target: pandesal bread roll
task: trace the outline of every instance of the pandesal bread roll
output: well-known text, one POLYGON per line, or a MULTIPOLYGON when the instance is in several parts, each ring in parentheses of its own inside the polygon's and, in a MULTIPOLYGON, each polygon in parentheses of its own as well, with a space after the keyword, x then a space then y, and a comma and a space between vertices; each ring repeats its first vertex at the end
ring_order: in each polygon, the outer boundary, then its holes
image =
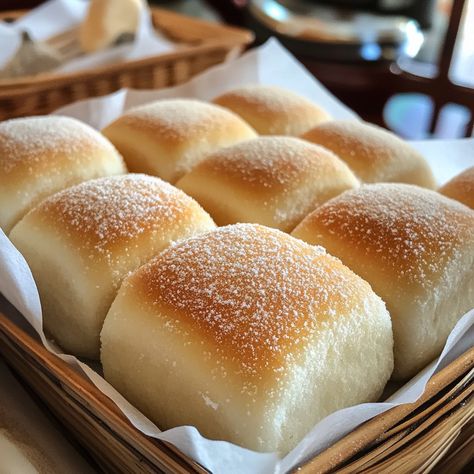
POLYGON ((178 181, 177 186, 196 199, 211 215, 218 225, 246 222, 259 223, 285 231, 289 231, 319 204, 348 189, 358 186, 358 180, 343 161, 328 150, 296 138, 295 137, 259 137, 220 150, 210 155, 196 166, 193 170, 178 181))
POLYGON ((320 123, 331 119, 330 115, 323 109, 302 96, 290 91, 276 86, 260 85, 250 85, 227 92, 215 98, 213 102, 227 108, 240 116, 248 123, 261 135, 287 135, 298 136, 320 123))
POLYGON ((474 212, 465 206, 432 191, 411 185, 399 184, 375 184, 348 191, 320 206, 297 226, 292 235, 312 244, 322 245, 356 273, 369 282, 374 290, 385 302, 392 318, 395 344, 395 361, 394 378, 400 380, 412 377, 440 353, 450 332, 461 317, 474 306, 474 212))
POLYGON ((318 125, 303 135, 302 138, 325 147, 332 151, 348 164, 351 169, 365 183, 386 182, 397 182, 413 184, 428 188, 435 188, 435 181, 431 170, 425 159, 412 147, 405 141, 399 138, 394 134, 380 127, 367 123, 356 121, 332 121, 318 125))
POLYGON ((163 429, 181 425, 194 425, 205 437, 230 441, 253 450, 289 452, 316 422, 335 410, 358 403, 377 399, 392 371, 393 363, 391 322, 384 305, 368 284, 320 248, 309 246, 279 231, 254 224, 241 224, 220 228, 169 248, 125 280, 106 318, 101 335, 101 359, 106 379, 130 401, 163 429))
POLYGON ((439 193, 456 200, 464 204, 474 210, 474 166, 464 171, 453 178, 439 189, 439 193))
POLYGON ((0 122, 0 226, 7 234, 16 222, 42 199, 60 190, 86 180, 106 176, 126 173, 126 169, 122 159, 113 146, 99 133, 87 125, 72 118, 57 116, 19 118, 0 122))
POLYGON ((144 8, 143 0, 90 0, 87 14, 79 29, 79 39, 81 48, 84 52, 89 53, 106 48, 112 45, 121 35, 126 33, 135 34, 138 28, 140 19, 140 15, 144 8))
POLYGON ((173 183, 186 173, 207 154, 221 147, 228 146, 256 136, 254 130, 236 115, 222 107, 190 99, 174 99, 153 102, 130 110, 104 129, 103 133, 117 148, 122 153, 130 171, 151 174, 173 183))
POLYGON ((131 174, 126 176, 104 178, 86 182, 58 193, 45 200, 24 217, 12 230, 10 238, 25 258, 31 269, 40 294, 45 329, 65 350, 76 355, 92 358, 99 358, 99 334, 106 314, 124 277, 172 243, 215 227, 210 217, 194 200, 179 190, 157 178, 131 174))

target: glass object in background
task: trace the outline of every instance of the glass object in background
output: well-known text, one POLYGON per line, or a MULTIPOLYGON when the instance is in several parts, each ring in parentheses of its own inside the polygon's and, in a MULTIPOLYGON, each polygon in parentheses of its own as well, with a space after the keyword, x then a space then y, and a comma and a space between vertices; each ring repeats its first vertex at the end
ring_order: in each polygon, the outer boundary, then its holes
POLYGON ((413 57, 404 57, 399 59, 398 64, 401 69, 412 74, 424 77, 435 77, 438 72, 438 63, 447 29, 451 7, 452 0, 437 0, 430 28, 424 30, 424 42, 417 54, 413 57))
POLYGON ((404 138, 416 140, 428 138, 427 137, 434 106, 432 99, 427 94, 415 93, 403 93, 392 96, 386 103, 384 110, 384 120, 387 126, 396 133, 404 138))
POLYGON ((465 5, 464 9, 461 29, 458 35, 454 52, 453 61, 451 65, 449 77, 454 83, 468 87, 474 88, 474 0, 468 0, 465 5))
POLYGON ((471 116, 469 109, 467 107, 453 103, 448 103, 441 108, 434 132, 430 133, 431 118, 434 110, 434 104, 432 98, 426 94, 416 93, 401 93, 393 96, 388 100, 384 109, 384 119, 387 126, 397 134, 407 139, 414 140, 419 140, 431 138, 452 138, 463 137, 471 116))

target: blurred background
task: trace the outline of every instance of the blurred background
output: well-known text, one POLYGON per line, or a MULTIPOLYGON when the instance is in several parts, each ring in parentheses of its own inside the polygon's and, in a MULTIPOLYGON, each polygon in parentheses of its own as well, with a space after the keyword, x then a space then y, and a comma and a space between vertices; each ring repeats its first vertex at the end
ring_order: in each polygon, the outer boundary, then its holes
MULTIPOLYGON (((472 135, 474 120, 474 0, 179 0, 157 1, 151 0, 150 4, 209 20, 243 26, 254 31, 257 45, 271 36, 277 36, 327 88, 365 119, 386 126, 408 139, 441 138, 455 138, 472 135)), ((0 10, 30 8, 42 2, 21 0, 10 1, 0 0, 0 10)))

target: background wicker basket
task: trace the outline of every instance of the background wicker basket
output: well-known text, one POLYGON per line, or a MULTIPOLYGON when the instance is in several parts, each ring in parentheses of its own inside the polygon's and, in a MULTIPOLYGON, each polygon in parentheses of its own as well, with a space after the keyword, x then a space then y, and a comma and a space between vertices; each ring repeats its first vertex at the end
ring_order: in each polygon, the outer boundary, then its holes
MULTIPOLYGON (((430 380, 423 396, 415 403, 397 406, 365 423, 344 438, 297 469, 298 473, 327 473, 331 472, 352 473, 394 473, 401 474, 435 472, 434 468, 441 462, 436 471, 457 474, 474 456, 474 347, 454 362, 439 372, 430 380)), ((131 472, 135 473, 164 472, 182 473, 191 472, 203 473, 207 471, 169 444, 148 437, 134 428, 114 404, 90 382, 57 357, 47 351, 39 340, 10 320, 18 314, 0 294, 0 353, 25 382, 29 385, 87 449, 107 472, 131 472)))
MULTIPOLYGON (((170 39, 180 44, 179 49, 173 53, 86 70, 80 72, 56 74, 52 73, 12 80, 0 80, 0 120, 22 116, 45 114, 74 101, 104 95, 123 88, 150 89, 172 86, 184 82, 196 74, 213 65, 223 62, 232 54, 237 54, 254 39, 250 31, 195 19, 153 7, 152 14, 154 26, 170 39)), ((26 12, 17 11, 0 14, 0 20, 15 20, 26 12)))

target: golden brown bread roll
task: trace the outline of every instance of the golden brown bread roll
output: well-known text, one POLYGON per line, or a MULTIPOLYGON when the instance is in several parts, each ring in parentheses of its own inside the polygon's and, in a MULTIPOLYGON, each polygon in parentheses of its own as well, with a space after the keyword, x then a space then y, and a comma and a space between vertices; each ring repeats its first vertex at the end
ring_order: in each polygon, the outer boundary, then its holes
POLYGON ((60 190, 86 180, 104 176, 126 173, 126 169, 122 159, 113 146, 99 133, 85 124, 71 118, 58 116, 45 116, 13 119, 0 122, 0 226, 7 234, 18 220, 44 198, 60 190))
POLYGON ((359 189, 348 191, 320 206, 297 226, 292 235, 312 244, 322 245, 332 254, 338 257, 350 268, 371 284, 374 290, 386 303, 392 318, 395 344, 395 360, 394 379, 406 379, 414 375, 440 353, 450 332, 459 319, 474 306, 474 213, 468 208, 433 191, 406 184, 378 184, 363 186, 359 189))
POLYGON ((104 178, 85 182, 49 197, 27 214, 12 230, 10 238, 25 258, 31 269, 40 294, 45 329, 67 352, 90 358, 97 358, 99 354, 99 333, 106 314, 123 278, 132 271, 173 242, 215 228, 214 223, 205 211, 192 199, 179 190, 157 178, 132 174, 123 176, 104 178))
POLYGON ((466 205, 472 209, 474 209, 474 166, 453 177, 448 183, 447 183, 438 190, 441 194, 456 200, 466 205))
POLYGON ((140 15, 144 8, 143 0, 90 0, 87 16, 81 24, 79 30, 79 38, 81 47, 83 51, 88 53, 107 48, 113 44, 121 35, 126 33, 135 34, 138 28, 140 19, 140 15))
POLYGON ((302 138, 325 147, 332 151, 348 164, 351 169, 365 183, 386 182, 399 182, 417 185, 428 188, 435 188, 435 181, 427 161, 405 141, 399 138, 394 134, 380 127, 368 123, 353 121, 332 121, 318 125, 303 135, 302 138))
POLYGON ((130 171, 145 173, 158 176, 170 182, 175 182, 195 165, 207 154, 221 147, 227 146, 256 136, 254 130, 236 115, 222 107, 190 99, 174 99, 158 101, 132 109, 105 128, 103 132, 122 154, 130 171))
POLYGON ((248 123, 261 135, 287 135, 298 136, 320 123, 331 119, 330 115, 324 110, 307 99, 290 91, 276 86, 260 85, 251 85, 232 90, 217 97, 213 102, 227 108, 240 116, 248 123))
POLYGON ((101 359, 106 379, 130 401, 163 429, 181 425, 194 425, 206 437, 226 440, 253 450, 289 452, 317 421, 337 409, 378 398, 393 368, 392 335, 390 319, 385 306, 369 285, 321 248, 312 247, 277 230, 250 224, 240 224, 217 229, 169 248, 134 273, 124 282, 106 318, 101 335, 101 359))
POLYGON ((196 199, 211 215, 218 225, 246 222, 259 223, 285 231, 290 231, 307 214, 319 204, 348 189, 358 186, 358 180, 343 161, 327 150, 323 148, 293 137, 259 137, 220 150, 210 155, 198 164, 193 170, 178 181, 177 186, 196 199))

